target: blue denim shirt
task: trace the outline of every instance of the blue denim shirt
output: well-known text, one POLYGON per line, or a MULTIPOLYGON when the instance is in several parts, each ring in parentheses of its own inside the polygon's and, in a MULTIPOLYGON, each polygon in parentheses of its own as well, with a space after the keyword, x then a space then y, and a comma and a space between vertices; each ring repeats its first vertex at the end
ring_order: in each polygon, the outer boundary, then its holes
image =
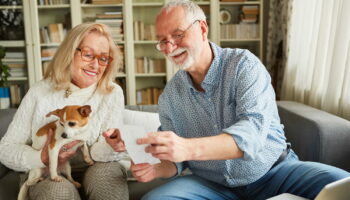
POLYGON ((274 92, 269 74, 259 59, 247 50, 226 48, 222 48, 213 43, 210 43, 214 56, 212 63, 204 80, 201 85, 205 92, 199 92, 194 86, 188 73, 180 69, 167 84, 159 100, 159 111, 161 124, 160 131, 173 131, 181 137, 190 138, 212 136, 224 133, 231 134, 240 149, 244 152, 244 156, 238 159, 224 160, 188 161, 177 164, 178 174, 187 167, 196 175, 214 182, 230 187, 240 186, 249 184, 257 180, 267 172, 279 157, 286 145, 283 127, 280 123, 274 92))

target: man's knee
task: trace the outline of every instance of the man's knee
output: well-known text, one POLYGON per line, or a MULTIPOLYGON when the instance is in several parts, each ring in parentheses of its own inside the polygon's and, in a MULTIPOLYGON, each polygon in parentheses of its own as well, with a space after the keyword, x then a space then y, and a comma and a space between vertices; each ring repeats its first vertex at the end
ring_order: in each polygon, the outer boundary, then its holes
POLYGON ((323 164, 319 163, 319 170, 318 175, 315 176, 318 177, 326 184, 334 182, 339 180, 350 176, 350 174, 344 170, 343 170, 339 168, 328 165, 323 164))

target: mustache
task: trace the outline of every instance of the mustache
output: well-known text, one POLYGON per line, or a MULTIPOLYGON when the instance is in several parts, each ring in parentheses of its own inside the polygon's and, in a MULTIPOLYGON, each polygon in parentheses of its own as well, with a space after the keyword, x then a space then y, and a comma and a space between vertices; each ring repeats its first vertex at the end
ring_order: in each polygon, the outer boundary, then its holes
POLYGON ((177 49, 173 52, 168 54, 167 56, 169 56, 169 57, 178 55, 186 51, 188 51, 187 48, 179 48, 177 49))

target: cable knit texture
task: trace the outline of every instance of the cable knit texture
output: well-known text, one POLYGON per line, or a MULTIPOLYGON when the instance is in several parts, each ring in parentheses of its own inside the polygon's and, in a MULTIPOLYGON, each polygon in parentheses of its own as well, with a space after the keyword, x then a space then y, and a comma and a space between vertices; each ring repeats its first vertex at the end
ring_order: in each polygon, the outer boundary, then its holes
POLYGON ((41 151, 32 148, 31 145, 32 136, 36 133, 38 129, 48 123, 57 119, 56 116, 46 117, 46 114, 54 110, 62 108, 67 105, 90 105, 92 109, 90 116, 89 125, 90 137, 87 142, 90 147, 90 153, 94 161, 116 161, 128 158, 127 154, 114 152, 112 148, 107 144, 104 138, 101 134, 109 128, 117 128, 122 126, 123 120, 122 116, 124 108, 124 99, 122 90, 118 85, 113 83, 114 88, 112 92, 106 95, 99 93, 96 89, 96 84, 89 86, 91 87, 81 89, 72 84, 71 85, 72 94, 66 99, 64 90, 58 91, 53 88, 53 84, 47 80, 43 80, 33 85, 29 90, 23 99, 5 135, 0 142, 0 159, 1 163, 14 170, 19 171, 27 171, 31 169, 44 166, 41 160, 41 151))

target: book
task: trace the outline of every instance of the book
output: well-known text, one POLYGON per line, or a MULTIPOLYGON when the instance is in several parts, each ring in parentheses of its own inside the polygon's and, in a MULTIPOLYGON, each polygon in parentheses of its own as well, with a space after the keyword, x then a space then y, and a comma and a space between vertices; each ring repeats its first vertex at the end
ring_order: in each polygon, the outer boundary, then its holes
POLYGON ((159 97, 163 91, 163 89, 161 88, 153 87, 150 87, 146 88, 140 89, 136 91, 136 101, 137 105, 143 105, 158 104, 158 101, 159 97))
POLYGON ((49 34, 50 38, 50 41, 54 43, 59 43, 61 42, 60 29, 58 24, 49 24, 48 27, 49 34))
POLYGON ((0 109, 6 109, 10 107, 10 92, 8 87, 0 87, 0 109))
POLYGON ((122 3, 122 0, 92 0, 92 4, 115 4, 122 3))
POLYGON ((22 99, 21 94, 21 89, 19 85, 15 84, 11 85, 10 86, 10 91, 11 101, 11 105, 12 107, 16 107, 19 106, 20 103, 22 99))
POLYGON ((41 49, 41 56, 42 58, 53 57, 57 50, 57 47, 54 47, 50 48, 45 48, 41 49))
POLYGON ((219 0, 222 2, 245 2, 245 0, 219 0))

